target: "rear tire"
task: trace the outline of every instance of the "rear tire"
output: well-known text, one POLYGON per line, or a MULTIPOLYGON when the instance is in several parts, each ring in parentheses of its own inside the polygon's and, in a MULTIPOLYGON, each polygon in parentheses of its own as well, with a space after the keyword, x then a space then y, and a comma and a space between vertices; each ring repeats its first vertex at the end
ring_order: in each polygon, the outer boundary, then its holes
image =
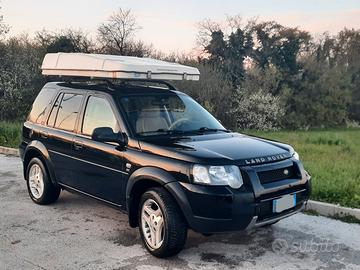
POLYGON ((26 176, 28 192, 31 199, 36 203, 41 205, 45 205, 50 204, 56 201, 60 194, 61 189, 55 186, 51 181, 45 166, 42 161, 38 158, 32 158, 28 165, 26 172, 26 176))
POLYGON ((164 188, 156 187, 145 192, 140 199, 139 210, 139 229, 141 237, 146 248, 152 255, 162 258, 172 256, 181 251, 186 241, 187 235, 187 225, 180 209, 172 197, 164 188))

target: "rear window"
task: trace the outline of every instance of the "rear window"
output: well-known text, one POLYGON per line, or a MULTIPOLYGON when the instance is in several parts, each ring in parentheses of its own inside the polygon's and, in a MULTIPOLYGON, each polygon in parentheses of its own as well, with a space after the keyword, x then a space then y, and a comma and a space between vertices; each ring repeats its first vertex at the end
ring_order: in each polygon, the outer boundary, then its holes
POLYGON ((48 124, 57 128, 70 131, 73 131, 75 128, 76 121, 80 110, 83 97, 83 95, 79 94, 65 93, 62 95, 60 95, 50 115, 48 124), (58 101, 61 99, 61 102, 58 101))
POLYGON ((33 104, 32 109, 29 115, 28 120, 32 122, 40 124, 44 124, 46 117, 47 114, 50 109, 57 90, 52 88, 43 88, 38 95, 33 104))

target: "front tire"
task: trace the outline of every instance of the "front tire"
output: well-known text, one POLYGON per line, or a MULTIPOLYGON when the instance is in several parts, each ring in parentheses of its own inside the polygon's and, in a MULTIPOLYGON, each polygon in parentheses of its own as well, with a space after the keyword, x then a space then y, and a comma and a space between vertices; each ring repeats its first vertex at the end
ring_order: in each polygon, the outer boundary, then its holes
POLYGON ((146 249, 153 255, 160 258, 172 256, 181 251, 186 241, 187 235, 187 225, 180 209, 170 194, 164 188, 152 188, 144 193, 140 199, 139 212, 139 230, 146 249))
POLYGON ((60 194, 60 188, 55 186, 50 180, 50 178, 43 162, 38 158, 32 158, 28 165, 26 173, 27 186, 29 195, 32 200, 33 201, 38 204, 43 205, 51 204, 57 200, 60 194))

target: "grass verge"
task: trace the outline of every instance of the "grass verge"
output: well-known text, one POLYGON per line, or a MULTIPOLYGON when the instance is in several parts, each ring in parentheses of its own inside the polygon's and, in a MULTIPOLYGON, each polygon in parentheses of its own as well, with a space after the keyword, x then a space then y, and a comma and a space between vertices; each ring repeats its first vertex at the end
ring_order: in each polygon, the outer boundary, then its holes
POLYGON ((14 122, 0 121, 0 146, 4 146, 14 148, 18 148, 19 145, 21 141, 21 130, 22 124, 19 122, 14 122))
POLYGON ((293 131, 263 132, 245 132, 245 133, 263 137, 287 143, 293 146, 300 155, 300 157, 304 164, 305 169, 309 171, 312 177, 312 184, 313 188, 312 199, 325 202, 336 203, 347 207, 360 208, 360 129, 338 129, 334 130, 293 131))

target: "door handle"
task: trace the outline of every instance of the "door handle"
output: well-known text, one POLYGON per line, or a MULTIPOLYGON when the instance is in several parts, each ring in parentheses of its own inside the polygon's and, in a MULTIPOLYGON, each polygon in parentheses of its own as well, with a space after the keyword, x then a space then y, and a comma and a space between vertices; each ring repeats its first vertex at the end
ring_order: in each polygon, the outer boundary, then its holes
POLYGON ((40 131, 40 136, 45 139, 48 138, 48 132, 42 131, 40 131))
POLYGON ((82 149, 84 144, 83 143, 83 142, 79 140, 75 140, 74 143, 74 147, 77 151, 78 150, 82 149))

